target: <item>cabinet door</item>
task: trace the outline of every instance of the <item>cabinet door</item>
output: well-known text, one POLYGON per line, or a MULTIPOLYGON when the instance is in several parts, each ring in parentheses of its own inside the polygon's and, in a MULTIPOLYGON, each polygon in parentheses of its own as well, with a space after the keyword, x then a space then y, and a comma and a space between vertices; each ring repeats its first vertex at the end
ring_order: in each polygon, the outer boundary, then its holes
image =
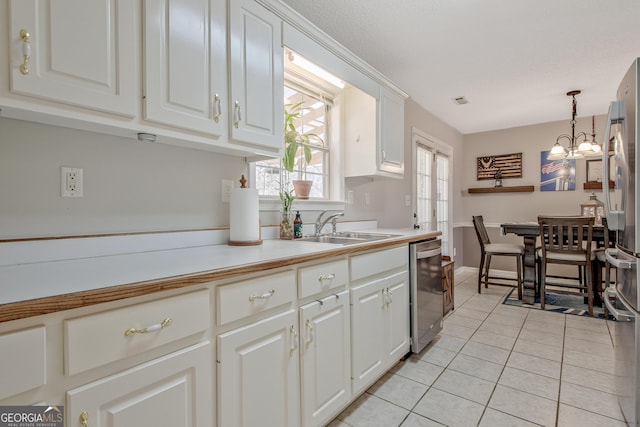
POLYGON ((380 376, 385 366, 386 352, 384 333, 386 328, 383 319, 383 310, 386 305, 386 301, 383 297, 383 290, 387 282, 382 278, 356 287, 351 290, 351 303, 352 371, 352 394, 357 394, 372 383, 374 379, 380 376))
POLYGON ((350 328, 349 293, 347 290, 306 305, 300 308, 301 342, 301 371, 302 425, 310 427, 326 424, 339 408, 351 398, 350 363, 350 328))
POLYGON ((387 303, 385 307, 385 312, 387 331, 387 364, 392 365, 399 360, 409 351, 410 345, 409 289, 408 282, 408 273, 405 271, 394 275, 386 279, 387 283, 385 288, 387 303))
POLYGON ((222 110, 222 106, 226 101, 226 19, 226 9, 224 0, 146 0, 144 12, 144 57, 145 61, 144 74, 144 118, 151 121, 221 136, 229 117, 222 110))
POLYGON ((137 71, 136 61, 137 31, 135 2, 127 0, 12 0, 10 4, 11 76, 11 92, 128 116, 136 115, 135 86, 137 71), (27 44, 31 50, 27 65, 28 72, 19 66, 23 64, 21 30, 26 30, 29 35, 27 44))
POLYGON ((299 415, 299 373, 298 332, 296 310, 290 310, 283 313, 218 336, 218 366, 219 426, 254 426, 296 426, 300 424, 299 415))
POLYGON ((282 32, 280 19, 253 0, 229 0, 229 25, 230 89, 231 137, 236 142, 260 148, 265 148, 279 155, 283 148, 283 111, 284 105, 282 32))
POLYGON ((380 158, 379 166, 380 170, 401 175, 404 173, 404 99, 382 86, 380 94, 379 116, 379 160, 380 158))
POLYGON ((67 392, 66 397, 68 426, 128 427, 137 426, 171 427, 184 426, 209 427, 213 425, 212 393, 212 361, 210 343, 207 341, 89 384, 67 392))

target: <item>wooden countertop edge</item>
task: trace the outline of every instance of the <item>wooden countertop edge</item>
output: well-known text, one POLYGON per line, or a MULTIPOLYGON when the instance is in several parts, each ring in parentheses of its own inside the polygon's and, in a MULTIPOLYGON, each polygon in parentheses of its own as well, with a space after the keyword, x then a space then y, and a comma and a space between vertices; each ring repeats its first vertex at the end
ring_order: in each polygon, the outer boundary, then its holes
POLYGON ((246 274, 279 268, 325 258, 355 254, 359 252, 403 244, 439 236, 441 232, 434 232, 416 236, 407 236, 343 246, 285 259, 275 259, 251 264, 237 265, 231 267, 135 283, 118 285, 109 287, 4 304, 0 304, 0 322, 5 322, 48 314, 108 302, 197 285, 213 281, 231 278, 246 274))

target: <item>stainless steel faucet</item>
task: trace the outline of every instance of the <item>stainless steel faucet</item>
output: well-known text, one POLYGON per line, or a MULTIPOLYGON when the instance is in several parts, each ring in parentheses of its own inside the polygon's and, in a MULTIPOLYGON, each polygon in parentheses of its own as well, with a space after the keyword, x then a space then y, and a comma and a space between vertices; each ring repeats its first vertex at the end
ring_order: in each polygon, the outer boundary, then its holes
POLYGON ((332 222, 332 232, 336 234, 337 220, 338 217, 344 216, 344 212, 340 212, 330 215, 323 219, 323 216, 329 211, 324 209, 319 215, 315 222, 315 235, 320 235, 321 232, 324 226, 330 221, 332 222))

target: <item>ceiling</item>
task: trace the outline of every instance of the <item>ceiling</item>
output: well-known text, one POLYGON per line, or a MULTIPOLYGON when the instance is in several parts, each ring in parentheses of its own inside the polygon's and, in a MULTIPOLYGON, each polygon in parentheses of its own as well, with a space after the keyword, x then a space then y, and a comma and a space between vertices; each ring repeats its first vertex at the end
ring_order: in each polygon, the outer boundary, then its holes
POLYGON ((577 116, 582 117, 607 113, 609 102, 614 99, 618 84, 634 59, 640 56, 640 0, 547 0, 525 1, 503 0, 282 0, 340 43, 388 77, 421 106, 463 134, 562 120, 571 119, 571 101, 566 92, 579 88, 577 116), (469 104, 457 105, 452 99, 461 96, 467 98, 469 104))

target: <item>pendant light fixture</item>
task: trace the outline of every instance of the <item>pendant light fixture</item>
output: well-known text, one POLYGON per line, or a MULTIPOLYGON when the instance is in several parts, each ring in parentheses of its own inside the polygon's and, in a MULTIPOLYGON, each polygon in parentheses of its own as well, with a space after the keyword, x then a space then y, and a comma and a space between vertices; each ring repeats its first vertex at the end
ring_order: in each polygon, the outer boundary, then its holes
POLYGON ((567 96, 572 96, 572 108, 571 135, 567 134, 562 134, 557 137, 556 142, 547 156, 547 160, 572 159, 582 158, 586 156, 596 156, 601 155, 601 147, 595 140, 595 120, 592 116, 592 141, 588 141, 588 134, 584 132, 579 132, 576 136, 575 129, 577 105, 576 95, 581 94, 580 90, 567 91, 567 96), (569 144, 568 149, 562 146, 559 141, 562 139, 569 139, 569 144), (578 143, 578 138, 583 138, 582 142, 578 143))

